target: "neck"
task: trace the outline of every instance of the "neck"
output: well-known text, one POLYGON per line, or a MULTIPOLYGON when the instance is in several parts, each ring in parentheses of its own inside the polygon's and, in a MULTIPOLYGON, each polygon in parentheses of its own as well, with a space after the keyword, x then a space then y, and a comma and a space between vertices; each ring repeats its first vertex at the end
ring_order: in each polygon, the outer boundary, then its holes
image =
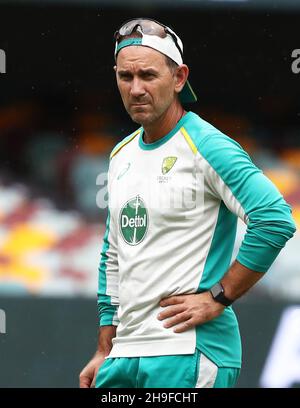
POLYGON ((175 127, 179 120, 183 117, 186 112, 182 106, 178 103, 170 106, 165 113, 154 122, 148 125, 143 126, 144 130, 144 136, 143 138, 145 143, 152 143, 160 139, 171 131, 175 127))

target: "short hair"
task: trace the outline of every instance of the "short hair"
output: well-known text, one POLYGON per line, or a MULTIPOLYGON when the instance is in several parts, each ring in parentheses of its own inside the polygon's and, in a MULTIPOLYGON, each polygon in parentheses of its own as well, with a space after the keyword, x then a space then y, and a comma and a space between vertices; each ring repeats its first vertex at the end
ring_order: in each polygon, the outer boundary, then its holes
POLYGON ((172 73, 174 73, 174 72, 179 65, 173 60, 169 57, 165 55, 165 57, 166 63, 172 73))

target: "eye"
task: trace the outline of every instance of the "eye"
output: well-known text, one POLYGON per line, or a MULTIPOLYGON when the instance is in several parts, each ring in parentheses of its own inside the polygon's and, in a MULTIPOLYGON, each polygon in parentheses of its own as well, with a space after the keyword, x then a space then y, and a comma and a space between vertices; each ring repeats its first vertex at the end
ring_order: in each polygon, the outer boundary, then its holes
POLYGON ((146 72, 142 74, 143 78, 147 79, 151 79, 155 77, 156 76, 152 73, 150 72, 146 72))
POLYGON ((119 78, 124 81, 128 81, 132 79, 132 75, 131 75, 128 73, 119 73, 119 78))

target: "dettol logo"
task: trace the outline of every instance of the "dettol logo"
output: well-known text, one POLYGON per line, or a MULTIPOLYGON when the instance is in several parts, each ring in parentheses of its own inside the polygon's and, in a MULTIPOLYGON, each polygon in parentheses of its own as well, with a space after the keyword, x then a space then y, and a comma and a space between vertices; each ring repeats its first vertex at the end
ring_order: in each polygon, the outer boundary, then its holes
POLYGON ((144 238, 146 234, 148 227, 148 213, 144 203, 140 196, 136 196, 125 203, 120 212, 119 221, 120 231, 122 236, 126 243, 130 245, 136 245, 140 243, 144 238))

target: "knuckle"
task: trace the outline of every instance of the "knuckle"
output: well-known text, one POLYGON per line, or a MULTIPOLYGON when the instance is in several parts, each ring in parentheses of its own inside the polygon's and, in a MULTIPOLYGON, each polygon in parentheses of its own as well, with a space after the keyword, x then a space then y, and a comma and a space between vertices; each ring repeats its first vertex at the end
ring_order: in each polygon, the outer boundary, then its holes
POLYGON ((186 319, 189 318, 189 312, 187 311, 185 311, 181 313, 181 316, 186 319))

